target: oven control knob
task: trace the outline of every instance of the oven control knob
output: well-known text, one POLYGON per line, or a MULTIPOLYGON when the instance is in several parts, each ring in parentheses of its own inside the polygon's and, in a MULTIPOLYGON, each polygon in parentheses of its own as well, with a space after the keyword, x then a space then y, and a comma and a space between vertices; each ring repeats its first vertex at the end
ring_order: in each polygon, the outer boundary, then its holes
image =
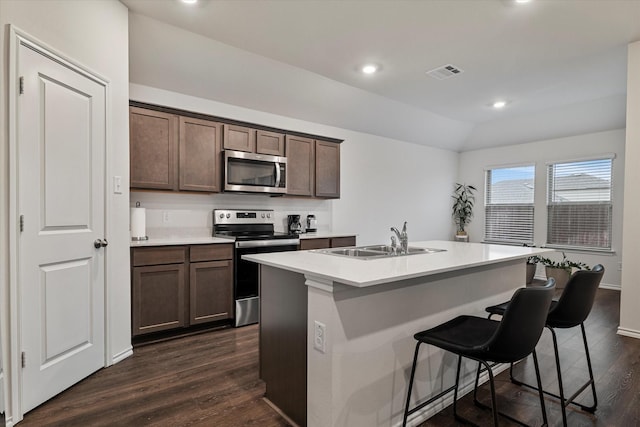
POLYGON ((227 220, 229 218, 230 218, 231 215, 228 213, 226 215, 227 220))
POLYGON ((270 218, 271 216, 269 212, 267 215, 267 218, 270 218))
POLYGON ((219 218, 222 218, 220 219, 224 218, 224 214, 222 213, 221 213, 219 214, 219 218))
POLYGON ((261 215, 261 218, 265 218, 265 214, 263 212, 261 215))

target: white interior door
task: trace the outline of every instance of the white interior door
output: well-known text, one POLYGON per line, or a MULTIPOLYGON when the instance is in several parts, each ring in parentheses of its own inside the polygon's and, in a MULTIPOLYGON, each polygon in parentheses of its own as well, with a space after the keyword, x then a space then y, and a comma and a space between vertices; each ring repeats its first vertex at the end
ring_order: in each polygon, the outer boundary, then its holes
POLYGON ((105 85, 22 44, 18 51, 19 71, 22 88, 18 97, 18 202, 24 225, 19 240, 20 345, 23 352, 22 387, 22 411, 28 411, 104 366, 104 315, 105 249, 94 247, 94 241, 105 238, 104 188, 105 176, 105 85))

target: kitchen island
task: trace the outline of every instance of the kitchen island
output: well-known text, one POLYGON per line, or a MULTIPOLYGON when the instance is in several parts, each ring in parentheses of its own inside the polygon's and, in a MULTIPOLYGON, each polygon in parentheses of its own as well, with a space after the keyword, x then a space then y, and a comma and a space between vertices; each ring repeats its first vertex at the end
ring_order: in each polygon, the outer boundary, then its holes
MULTIPOLYGON (((525 284, 525 258, 549 251, 544 249, 443 241, 414 242, 409 246, 445 249, 441 252, 365 260, 326 254, 319 251, 305 251, 247 255, 245 259, 261 264, 260 375, 266 383, 266 399, 292 421, 301 426, 393 426, 401 424, 415 342, 412 335, 461 314, 484 315, 484 307, 509 299, 514 290, 525 284)), ((416 376, 413 399, 420 402, 453 385, 455 372, 455 356, 426 345, 421 352, 421 362, 416 376)), ((410 424, 415 426, 451 403, 452 395, 447 395, 411 416, 410 424)), ((471 389, 475 366, 469 363, 464 371, 462 392, 471 389)))

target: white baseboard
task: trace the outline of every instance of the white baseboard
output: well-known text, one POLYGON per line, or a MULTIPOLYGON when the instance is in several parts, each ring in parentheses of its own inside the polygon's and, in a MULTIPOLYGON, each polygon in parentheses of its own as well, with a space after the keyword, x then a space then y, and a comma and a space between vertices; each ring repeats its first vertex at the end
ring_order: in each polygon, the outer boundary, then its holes
POLYGON ((127 358, 133 355, 133 349, 134 348, 130 347, 113 356, 113 363, 111 364, 115 364, 118 363, 127 358))
POLYGON ((620 335, 638 339, 640 339, 640 331, 625 328, 619 327, 618 326, 617 333, 619 335, 620 335))
POLYGON ((600 283, 599 288, 611 290, 621 291, 621 286, 619 285, 608 284, 604 283, 600 283))
POLYGON ((0 370, 0 413, 4 413, 5 411, 5 400, 4 391, 4 377, 3 372, 4 371, 0 370))

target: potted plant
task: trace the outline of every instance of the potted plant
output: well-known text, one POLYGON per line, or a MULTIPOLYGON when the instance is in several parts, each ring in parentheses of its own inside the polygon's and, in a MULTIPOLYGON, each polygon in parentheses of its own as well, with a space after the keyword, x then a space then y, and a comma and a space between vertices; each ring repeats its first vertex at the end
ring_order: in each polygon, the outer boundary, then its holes
POLYGON ((538 261, 539 263, 540 257, 536 256, 532 256, 526 259, 526 283, 527 285, 532 283, 535 275, 537 265, 538 261))
POLYGON ((472 218, 475 199, 474 193, 478 189, 471 185, 457 183, 452 197, 454 201, 452 208, 452 216, 457 227, 456 236, 467 236, 467 233, 464 228, 469 224, 472 218))
POLYGON ((590 270, 590 268, 587 264, 580 262, 575 262, 568 259, 567 258, 564 252, 562 252, 563 257, 561 261, 556 261, 543 257, 538 257, 538 261, 544 265, 547 278, 553 277, 556 281, 556 288, 564 288, 564 287, 572 273, 573 269, 581 269, 590 270))

